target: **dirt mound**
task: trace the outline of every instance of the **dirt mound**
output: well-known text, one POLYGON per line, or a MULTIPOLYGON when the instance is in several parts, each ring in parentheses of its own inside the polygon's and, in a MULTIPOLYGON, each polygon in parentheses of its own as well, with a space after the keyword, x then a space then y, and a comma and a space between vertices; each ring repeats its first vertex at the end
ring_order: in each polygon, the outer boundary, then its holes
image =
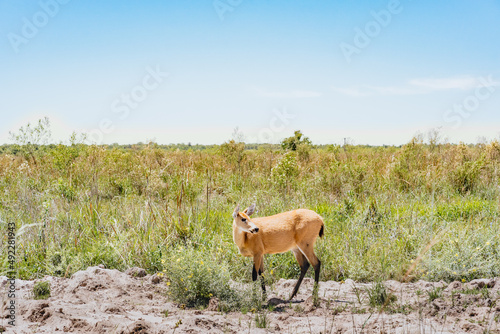
POLYGON ((268 290, 268 308, 259 314, 234 312, 223 314, 217 311, 218 300, 213 298, 206 310, 192 310, 180 308, 166 298, 167 287, 158 276, 147 275, 141 268, 133 268, 124 273, 92 266, 86 270, 75 273, 71 278, 45 277, 51 286, 51 297, 46 300, 33 300, 30 294, 35 281, 16 280, 17 292, 16 328, 7 325, 6 277, 0 277, 2 299, 1 329, 5 328, 7 333, 56 333, 61 332, 84 333, 173 333, 232 333, 278 333, 282 332, 305 333, 473 333, 500 333, 500 279, 485 279, 464 283, 427 282, 403 283, 392 281, 384 282, 387 294, 391 296, 383 307, 370 306, 370 293, 374 285, 370 283, 357 283, 351 280, 343 282, 321 282, 317 301, 312 298, 313 281, 305 278, 297 297, 291 302, 287 301, 296 280, 281 280, 268 290), (266 327, 257 329, 257 323, 266 327))

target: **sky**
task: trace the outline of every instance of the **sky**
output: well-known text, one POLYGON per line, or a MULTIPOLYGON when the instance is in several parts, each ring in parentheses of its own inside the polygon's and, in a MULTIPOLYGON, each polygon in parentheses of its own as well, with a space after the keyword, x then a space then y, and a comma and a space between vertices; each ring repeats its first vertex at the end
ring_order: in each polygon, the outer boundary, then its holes
POLYGON ((53 142, 67 143, 72 132, 86 133, 88 142, 129 144, 139 142, 220 144, 236 136, 252 143, 277 142, 299 129, 316 144, 341 144, 345 137, 351 144, 402 145, 416 135, 438 129, 444 141, 469 143, 500 138, 500 0, 344 1, 277 0, 269 1, 227 0, 152 0, 148 1, 48 0, 34 1, 0 0, 0 143, 13 143, 9 133, 46 116, 50 118, 53 142))

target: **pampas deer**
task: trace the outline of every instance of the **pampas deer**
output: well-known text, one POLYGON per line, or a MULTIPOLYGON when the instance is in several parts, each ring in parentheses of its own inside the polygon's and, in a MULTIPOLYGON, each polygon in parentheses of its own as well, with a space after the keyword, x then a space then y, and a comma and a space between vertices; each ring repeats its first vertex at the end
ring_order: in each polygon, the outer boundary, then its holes
MULTIPOLYGON (((291 250, 295 256, 301 269, 301 274, 290 297, 290 301, 295 296, 311 263, 315 271, 315 284, 318 285, 321 263, 315 254, 313 247, 318 236, 322 237, 324 232, 324 224, 322 218, 316 212, 305 209, 300 209, 265 217, 250 219, 251 215, 255 212, 255 204, 240 212, 238 204, 233 213, 233 239, 241 254, 246 257, 253 257, 254 263, 252 274, 253 281, 257 280, 258 276, 263 274, 263 254, 269 254, 282 253, 291 250)), ((265 285, 262 279, 262 289, 265 294, 265 285)))

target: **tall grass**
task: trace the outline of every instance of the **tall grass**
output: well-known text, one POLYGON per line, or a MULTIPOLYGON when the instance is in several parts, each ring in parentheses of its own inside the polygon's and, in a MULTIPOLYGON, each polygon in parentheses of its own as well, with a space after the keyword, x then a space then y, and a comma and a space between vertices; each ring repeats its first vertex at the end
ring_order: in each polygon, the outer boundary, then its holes
MULTIPOLYGON (((251 260, 241 257, 232 241, 232 211, 237 203, 244 206, 256 202, 261 217, 301 207, 310 208, 324 217, 326 226, 325 237, 317 243, 317 252, 322 261, 322 279, 345 279, 368 280, 425 278, 435 280, 469 279, 500 274, 500 229, 498 205, 500 165, 500 146, 498 142, 477 145, 426 143, 421 138, 415 138, 403 147, 324 146, 320 147, 302 146, 300 152, 262 145, 248 150, 244 144, 232 141, 200 150, 163 147, 153 144, 129 147, 87 146, 74 141, 71 145, 4 146, 0 155, 0 221, 3 228, 9 221, 17 224, 17 269, 21 278, 39 278, 46 274, 65 276, 91 265, 103 264, 109 268, 123 269, 138 265, 151 273, 163 271, 181 247, 202 257, 212 257, 228 271, 227 277, 246 282, 251 276, 251 260), (423 260, 406 276, 408 269, 420 253, 423 260), (427 253, 421 254, 431 241, 436 243, 427 253)), ((298 277, 300 270, 291 254, 266 256, 266 271, 270 279, 298 277)), ((5 274, 7 251, 0 254, 3 265, 0 274, 5 274)), ((0 239, 2 249, 6 249, 6 234, 0 239)))

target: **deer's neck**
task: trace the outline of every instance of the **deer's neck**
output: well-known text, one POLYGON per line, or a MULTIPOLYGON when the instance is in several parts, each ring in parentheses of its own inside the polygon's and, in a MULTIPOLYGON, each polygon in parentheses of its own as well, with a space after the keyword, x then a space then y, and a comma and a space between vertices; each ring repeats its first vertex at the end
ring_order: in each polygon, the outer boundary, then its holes
POLYGON ((240 229, 234 224, 233 225, 233 240, 239 249, 240 253, 244 256, 252 256, 252 252, 251 251, 248 247, 248 233, 243 231, 240 229))
POLYGON ((240 249, 245 247, 246 242, 247 240, 246 233, 237 227, 236 224, 233 223, 233 240, 235 243, 240 249))

